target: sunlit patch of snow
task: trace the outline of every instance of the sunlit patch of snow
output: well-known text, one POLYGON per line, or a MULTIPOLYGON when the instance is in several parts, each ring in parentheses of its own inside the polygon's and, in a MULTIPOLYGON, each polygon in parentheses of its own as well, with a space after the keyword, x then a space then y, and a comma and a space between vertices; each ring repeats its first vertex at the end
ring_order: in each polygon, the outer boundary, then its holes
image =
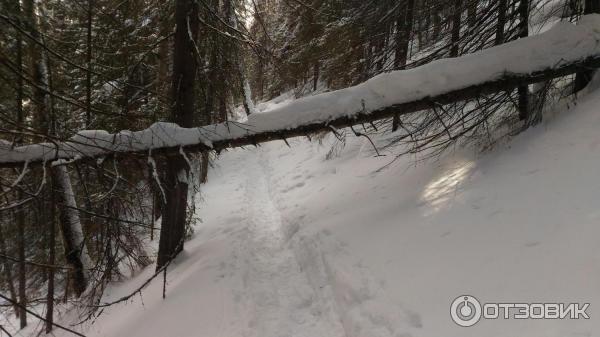
POLYGON ((430 215, 436 213, 442 209, 452 201, 459 190, 461 183, 465 181, 473 170, 476 164, 473 161, 464 160, 445 171, 430 182, 426 186, 421 197, 421 201, 428 206, 425 209, 426 215, 430 215))

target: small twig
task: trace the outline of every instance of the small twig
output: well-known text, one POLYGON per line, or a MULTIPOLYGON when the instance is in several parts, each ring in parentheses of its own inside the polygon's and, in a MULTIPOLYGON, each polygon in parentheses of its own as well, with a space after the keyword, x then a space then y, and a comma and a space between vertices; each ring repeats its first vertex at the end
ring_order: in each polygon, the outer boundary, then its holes
POLYGON ((376 156, 379 157, 385 156, 380 154, 376 146, 372 140, 368 135, 361 133, 357 131, 351 126, 350 129, 354 132, 355 136, 359 137, 363 137, 367 138, 373 147, 376 153, 376 156))

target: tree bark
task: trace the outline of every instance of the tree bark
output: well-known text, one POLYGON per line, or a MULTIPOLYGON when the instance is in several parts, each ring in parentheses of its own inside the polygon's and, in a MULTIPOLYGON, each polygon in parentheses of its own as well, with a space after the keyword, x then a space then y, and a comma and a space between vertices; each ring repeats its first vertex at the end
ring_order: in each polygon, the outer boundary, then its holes
POLYGON ((507 21, 508 0, 499 0, 498 5, 498 17, 496 29, 495 45, 499 45, 505 43, 505 28, 507 21))
POLYGON ((94 0, 88 0, 87 14, 87 18, 86 47, 86 64, 87 68, 86 75, 86 128, 90 127, 92 121, 91 120, 92 116, 91 111, 91 94, 92 90, 91 86, 92 64, 92 34, 93 14, 93 10, 94 0))
MULTIPOLYGON (((171 121, 183 127, 193 127, 195 92, 195 83, 197 68, 197 61, 195 55, 194 44, 198 37, 199 23, 198 17, 199 13, 198 3, 193 0, 176 0, 175 19, 176 25, 173 54, 173 109, 171 115, 171 121)), ((166 196, 166 204, 163 212, 157 261, 157 271, 183 250, 185 234, 188 187, 187 179, 190 167, 181 155, 177 155, 167 161, 164 185, 166 196)))
MULTIPOLYGON (((4 277, 6 282, 13 305, 13 309, 16 316, 19 317, 20 312, 18 304, 16 291, 15 289, 12 271, 12 267, 11 263, 7 258, 3 258, 4 277)), ((8 256, 8 253, 1 223, 0 224, 0 253, 4 256, 8 256)))
MULTIPOLYGON (((54 308, 54 296, 55 292, 54 287, 54 268, 49 267, 47 271, 47 287, 46 302, 45 329, 46 335, 52 331, 54 318, 53 312, 54 308)), ((55 222, 56 218, 55 209, 55 198, 53 193, 50 193, 50 211, 48 225, 48 265, 52 266, 56 263, 55 254, 56 249, 55 230, 55 222)))
POLYGON ((168 95, 168 89, 167 89, 169 81, 168 82, 169 59, 169 46, 170 38, 164 38, 169 34, 171 30, 169 15, 161 16, 159 32, 161 38, 163 38, 159 45, 158 56, 158 71, 157 92, 163 94, 164 92, 166 98, 168 95))
POLYGON ((462 4, 462 0, 455 0, 454 3, 452 25, 452 33, 451 42, 450 57, 459 57, 460 47, 459 45, 460 41, 460 37, 462 21, 462 11, 463 13, 462 4))
MULTIPOLYGON (((519 25, 519 37, 524 38, 528 37, 529 33, 529 0, 521 0, 518 9, 520 22, 519 25)), ((521 121, 525 121, 529 119, 529 90, 527 85, 518 87, 518 102, 519 118, 521 121)))
POLYGON ((477 22, 477 12, 479 0, 468 0, 468 24, 469 28, 473 28, 476 24, 477 22))
POLYGON ((433 25, 432 42, 435 43, 439 38, 441 33, 442 27, 442 21, 441 14, 443 11, 444 2, 434 8, 431 13, 432 13, 433 19, 433 25))
POLYGON ((27 326, 27 316, 26 309, 27 301, 26 290, 27 284, 25 256, 25 237, 24 233, 25 221, 24 209, 18 209, 16 213, 17 234, 18 248, 18 256, 19 260, 18 267, 18 282, 19 304, 20 314, 19 312, 20 324, 20 328, 22 329, 27 326))
MULTIPOLYGON (((319 61, 316 61, 313 67, 313 91, 317 91, 318 87, 319 80, 320 74, 320 65, 319 61)), ((410 0, 412 1, 414 0, 410 0)))
MULTIPOLYGON (((408 0, 405 10, 400 9, 396 22, 397 29, 396 36, 396 50, 395 54, 394 67, 396 70, 405 68, 407 62, 414 19, 414 12, 415 0, 408 0)), ((394 115, 392 123, 392 130, 393 132, 398 130, 400 123, 400 119, 398 115, 394 115)))
POLYGON ((394 66, 394 70, 402 69, 406 66, 413 25, 414 19, 414 12, 415 0, 408 0, 405 8, 399 7, 396 23, 396 44, 394 66))
POLYGON ((62 234, 65 257, 68 264, 72 269, 71 275, 72 279, 72 287, 76 295, 79 296, 85 291, 89 282, 89 273, 92 266, 84 236, 70 177, 68 173, 67 168, 63 165, 52 167, 52 178, 58 203, 61 207, 60 217, 60 229, 62 234))
POLYGON ((204 184, 205 183, 207 182, 208 171, 209 165, 209 153, 205 151, 201 153, 201 166, 200 171, 201 169, 200 178, 200 183, 204 184))
MULTIPOLYGON (((15 213, 17 230, 18 264, 18 284, 19 310, 20 328, 23 329, 27 324, 27 316, 26 307, 27 303, 26 292, 26 276, 25 253, 25 237, 24 233, 25 221, 25 216, 23 208, 18 208, 15 213)), ((17 87, 16 100, 17 114, 16 119, 18 131, 23 130, 24 124, 23 99, 24 95, 24 85, 22 76, 17 76, 17 87)), ((17 31, 16 38, 16 58, 17 70, 19 74, 23 74, 23 45, 21 33, 17 31)), ((19 1, 15 1, 15 11, 18 24, 22 27, 24 22, 23 15, 19 1)), ((21 132, 20 132, 14 142, 18 145, 23 143, 23 137, 21 132)), ((22 200, 22 192, 17 192, 17 200, 22 200)))

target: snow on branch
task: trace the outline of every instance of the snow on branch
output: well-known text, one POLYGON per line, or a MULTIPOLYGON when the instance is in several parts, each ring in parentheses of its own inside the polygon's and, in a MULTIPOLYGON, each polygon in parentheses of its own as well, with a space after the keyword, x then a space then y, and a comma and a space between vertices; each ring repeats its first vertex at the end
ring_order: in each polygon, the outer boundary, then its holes
POLYGON ((434 106, 472 99, 484 95, 571 74, 592 67, 600 67, 600 15, 583 16, 577 25, 564 22, 558 24, 547 32, 460 57, 440 60, 413 69, 382 74, 354 87, 299 99, 266 111, 251 114, 244 124, 230 122, 203 127, 186 129, 170 123, 156 123, 147 129, 135 132, 127 131, 112 134, 99 130, 82 131, 67 141, 59 143, 45 143, 11 148, 0 141, 0 167, 16 167, 28 162, 58 161, 63 163, 86 158, 98 158, 117 153, 144 154, 151 150, 155 153, 177 154, 183 147, 187 152, 217 150, 304 135, 312 132, 329 130, 330 126, 344 127, 390 117, 396 114, 406 114, 428 109, 434 106))

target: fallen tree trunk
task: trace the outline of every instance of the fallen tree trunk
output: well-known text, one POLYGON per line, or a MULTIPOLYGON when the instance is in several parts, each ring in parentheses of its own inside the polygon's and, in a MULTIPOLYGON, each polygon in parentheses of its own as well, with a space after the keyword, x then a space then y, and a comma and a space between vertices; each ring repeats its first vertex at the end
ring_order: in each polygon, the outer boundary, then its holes
MULTIPOLYGON (((175 155, 181 151, 190 152, 220 151, 225 149, 259 144, 266 142, 308 135, 318 132, 330 131, 334 128, 341 128, 368 123, 375 121, 392 117, 397 114, 401 116, 429 109, 441 105, 464 101, 495 93, 514 89, 525 84, 532 84, 547 81, 579 72, 587 69, 600 67, 600 55, 566 65, 529 74, 506 74, 499 79, 434 96, 390 106, 370 112, 360 112, 352 116, 344 116, 324 122, 307 123, 294 128, 268 131, 252 132, 251 126, 231 122, 227 128, 238 132, 230 132, 231 137, 224 136, 223 139, 207 143, 199 138, 196 143, 179 144, 170 146, 156 146, 149 149, 136 149, 133 145, 131 150, 102 150, 87 157, 75 151, 71 156, 56 156, 55 160, 62 160, 66 164, 76 161, 82 161, 103 158, 119 154, 147 156, 150 150, 153 156, 160 155, 175 155)), ((6 160, 0 159, 0 168, 22 167, 27 160, 30 166, 50 160, 43 154, 26 160, 6 160)), ((180 129, 185 132, 193 130, 200 134, 205 133, 216 133, 212 129, 217 130, 224 127, 222 124, 192 129, 180 129)), ((158 123, 159 127, 173 127, 164 123, 158 123)))
POLYGON ((59 160, 63 163, 102 158, 115 155, 178 155, 179 151, 193 152, 218 151, 229 148, 256 144, 366 123, 425 110, 441 105, 470 100, 498 92, 512 90, 520 86, 547 81, 600 66, 600 46, 596 43, 600 38, 600 15, 591 15, 583 18, 578 26, 564 23, 540 35, 525 38, 479 52, 455 58, 436 61, 418 68, 383 74, 357 86, 297 100, 289 104, 264 112, 251 115, 246 124, 230 122, 196 128, 182 128, 175 124, 158 123, 145 130, 136 132, 124 131, 117 134, 110 134, 104 131, 83 131, 67 141, 23 146, 12 149, 8 145, 0 143, 0 168, 21 166, 26 162, 31 164, 59 160))

